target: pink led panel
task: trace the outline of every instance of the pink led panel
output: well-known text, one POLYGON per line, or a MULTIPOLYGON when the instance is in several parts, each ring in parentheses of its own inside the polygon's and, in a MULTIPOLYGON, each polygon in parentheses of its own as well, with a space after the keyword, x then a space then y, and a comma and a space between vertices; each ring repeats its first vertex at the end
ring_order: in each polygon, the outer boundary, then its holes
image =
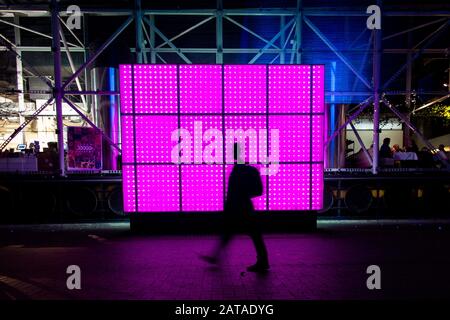
POLYGON ((197 165, 182 165, 181 169, 182 175, 181 183, 182 187, 182 211, 219 211, 223 210, 223 165, 197 165))
POLYGON ((311 84, 310 77, 310 65, 296 65, 292 66, 278 65, 269 66, 269 113, 310 113, 310 104, 311 96, 310 88, 311 84))
POLYGON ((266 101, 267 97, 266 90, 266 65, 226 65, 224 68, 224 75, 225 113, 257 113, 266 114, 266 101))
MULTIPOLYGON (((262 196, 253 198, 252 200, 255 210, 261 210, 259 211, 267 210, 267 189, 266 176, 261 176, 262 183, 263 187, 263 192, 262 196)), ((233 168, 233 165, 229 164, 231 165, 226 165, 226 170, 225 191, 229 190, 228 189, 228 180, 233 168)), ((264 166, 260 164, 255 164, 257 165, 251 165, 256 168, 261 172, 261 168, 264 166)))
POLYGON ((312 68, 312 86, 313 84, 312 93, 312 112, 317 113, 324 113, 324 65, 313 65, 312 68))
POLYGON ((136 193, 135 189, 136 184, 135 175, 135 167, 132 165, 123 165, 122 168, 123 184, 124 212, 132 212, 136 211, 136 193))
MULTIPOLYGON (((280 137, 279 140, 280 162, 309 162, 310 156, 310 116, 299 115, 279 116, 274 116, 270 115, 269 117, 270 129, 278 129, 280 137)), ((272 151, 270 139, 269 141, 270 150, 272 151)))
POLYGON ((269 177, 269 210, 310 210, 310 164, 281 164, 277 174, 269 177))
POLYGON ((124 205, 125 212, 222 211, 228 180, 233 165, 222 162, 232 160, 232 149, 227 149, 234 141, 245 142, 246 159, 262 172, 269 167, 269 176, 262 175, 264 194, 253 199, 256 210, 321 210, 323 198, 323 156, 324 66, 320 65, 120 65, 120 88, 124 205), (191 136, 181 137, 182 142, 190 142, 191 158, 185 157, 181 165, 173 163, 172 154, 181 140, 173 137, 180 127, 191 136), (278 163, 265 164, 267 154, 273 155, 274 144, 271 139, 277 129, 279 136, 279 153, 278 163), (233 140, 227 134, 228 129, 242 129, 233 140), (217 143, 222 148, 212 149, 212 142, 217 143), (216 149, 220 154, 216 158, 216 149))
POLYGON ((133 97, 132 84, 133 86, 132 65, 120 65, 119 69, 120 85, 120 95, 121 113, 133 113, 133 97))
POLYGON ((312 193, 311 191, 312 198, 311 209, 314 210, 318 210, 322 209, 323 205, 323 195, 324 191, 323 176, 323 164, 313 164, 312 166, 312 170, 311 175, 312 179, 311 183, 312 189, 312 193))
POLYGON ((180 79, 180 109, 181 113, 213 113, 222 114, 222 65, 180 65, 179 75, 180 79))
POLYGON ((171 136, 172 132, 178 129, 178 121, 177 116, 149 116, 144 115, 135 117, 136 143, 135 141, 136 155, 136 163, 171 163, 171 151, 173 147, 173 143, 171 141, 171 136))
POLYGON ((134 129, 133 116, 127 116, 123 115, 121 118, 122 145, 122 163, 131 163, 135 162, 134 159, 135 144, 134 141, 134 129))
POLYGON ((223 138, 221 143, 220 138, 222 138, 222 118, 220 115, 216 116, 202 116, 181 116, 180 119, 181 128, 188 130, 191 134, 191 145, 192 161, 197 164, 204 163, 213 164, 217 157, 221 159, 214 163, 223 163, 223 138), (215 143, 220 144, 220 148, 216 148, 215 143), (220 136, 216 137, 218 132, 220 132, 220 136), (217 137, 220 141, 215 141, 217 137), (199 134, 195 135, 197 130, 199 134), (219 153, 216 155, 216 151, 219 153))
POLYGON ((178 104, 177 91, 177 65, 134 65, 134 109, 136 113, 177 113, 178 104))
POLYGON ((175 211, 179 211, 180 207, 179 178, 179 167, 176 165, 137 165, 137 173, 138 211, 144 212, 159 211, 170 212, 175 211))
POLYGON ((323 161, 323 160, 324 152, 323 154, 324 144, 323 128, 324 116, 322 115, 313 115, 312 118, 312 161, 323 161))

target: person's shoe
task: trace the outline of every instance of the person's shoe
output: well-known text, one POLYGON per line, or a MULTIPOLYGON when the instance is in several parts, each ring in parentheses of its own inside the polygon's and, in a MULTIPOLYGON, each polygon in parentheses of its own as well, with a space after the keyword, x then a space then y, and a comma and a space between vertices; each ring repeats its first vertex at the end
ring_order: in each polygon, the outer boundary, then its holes
POLYGON ((257 263, 251 266, 247 267, 247 271, 252 272, 263 272, 267 271, 270 267, 268 263, 258 263, 257 261, 257 263))
POLYGON ((218 263, 218 259, 215 257, 204 255, 199 255, 200 259, 210 264, 216 264, 218 263))

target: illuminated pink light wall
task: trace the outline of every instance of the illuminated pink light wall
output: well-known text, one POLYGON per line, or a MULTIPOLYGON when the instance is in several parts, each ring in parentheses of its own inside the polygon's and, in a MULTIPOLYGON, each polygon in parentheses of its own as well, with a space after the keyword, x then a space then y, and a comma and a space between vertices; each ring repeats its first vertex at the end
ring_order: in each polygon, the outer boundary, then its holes
MULTIPOLYGON (((194 159, 201 162, 194 164, 172 164, 171 151, 177 142, 171 141, 171 133, 179 127, 186 129, 194 136, 194 121, 202 121, 202 133, 213 127, 225 134, 227 129, 254 129, 257 134, 260 128, 269 131, 268 151, 271 151, 270 130, 279 129, 280 162, 275 175, 262 176, 264 195, 253 200, 256 210, 318 210, 322 208, 323 196, 323 134, 324 90, 324 65, 120 65, 122 147, 124 206, 125 212, 172 212, 221 211, 226 197, 227 181, 233 165, 226 164, 206 164, 207 158, 194 159)), ((246 140, 247 159, 258 158, 259 146, 251 148, 246 140)), ((267 165, 255 164, 259 170, 267 165)), ((224 146, 223 160, 228 156, 224 146)), ((273 173, 276 167, 269 166, 273 173)), ((207 144, 203 140, 202 149, 207 144)))

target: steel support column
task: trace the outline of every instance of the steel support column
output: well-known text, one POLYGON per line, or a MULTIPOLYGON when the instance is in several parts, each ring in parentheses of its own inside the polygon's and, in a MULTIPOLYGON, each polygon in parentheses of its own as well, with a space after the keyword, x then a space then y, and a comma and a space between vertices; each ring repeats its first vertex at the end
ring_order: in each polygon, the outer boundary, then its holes
POLYGON ((217 0, 216 24, 216 50, 217 48, 216 55, 216 64, 223 64, 223 1, 221 0, 217 0))
POLYGON ((155 39, 155 34, 154 29, 155 21, 155 17, 154 15, 150 15, 149 18, 149 30, 150 44, 150 48, 152 48, 151 52, 150 53, 150 60, 152 64, 155 64, 156 62, 156 57, 155 44, 156 46, 155 39))
POLYGON ((381 61, 381 30, 373 29, 374 37, 373 68, 373 102, 374 106, 373 127, 373 152, 372 173, 377 175, 379 164, 379 135, 380 131, 379 127, 380 113, 380 106, 379 87, 380 83, 381 61))
MULTIPOLYGON (((406 59, 407 61, 406 76, 406 80, 405 89, 407 93, 405 97, 405 103, 407 112, 405 116, 410 120, 411 108, 411 100, 412 78, 412 53, 408 52, 406 59)), ((403 145, 407 147, 411 146, 411 140, 409 127, 407 125, 403 125, 403 145)), ((408 47, 411 47, 412 43, 412 33, 408 33, 408 47)), ((411 18, 408 19, 411 21, 411 18)))
MULTIPOLYGON (((25 102, 23 90, 24 90, 23 80, 23 70, 22 61, 20 58, 21 54, 22 54, 20 50, 17 51, 20 56, 16 56, 16 72, 17 90, 19 91, 18 96, 18 104, 19 124, 22 125, 25 121, 23 114, 25 110, 25 102)), ((15 44, 16 48, 21 46, 21 38, 20 29, 14 26, 15 44)), ((26 143, 25 136, 23 131, 18 133, 19 139, 22 144, 26 143)), ((16 25, 20 25, 19 16, 14 15, 14 22, 16 25)))
POLYGON ((139 64, 143 63, 143 44, 144 40, 143 36, 142 15, 141 0, 135 0, 134 18, 135 22, 135 42, 136 58, 136 62, 139 64))
MULTIPOLYGON (((285 64, 285 53, 284 44, 286 40, 285 39, 285 32, 282 32, 282 33, 280 37, 280 43, 281 51, 279 55, 280 59, 280 64, 285 64)), ((280 29, 282 30, 284 29, 285 21, 285 16, 281 16, 280 19, 280 29)))
POLYGON ((64 140, 64 130, 63 123, 62 104, 63 94, 61 72, 61 50, 59 14, 59 8, 57 0, 52 0, 51 5, 51 14, 52 36, 53 57, 54 65, 54 88, 53 95, 55 100, 56 108, 58 147, 58 154, 60 173, 61 176, 65 176, 64 140))
POLYGON ((302 63, 302 52, 303 48, 302 43, 302 31, 303 15, 303 11, 302 0, 297 0, 296 16, 295 29, 295 44, 296 52, 295 56, 297 65, 302 63))

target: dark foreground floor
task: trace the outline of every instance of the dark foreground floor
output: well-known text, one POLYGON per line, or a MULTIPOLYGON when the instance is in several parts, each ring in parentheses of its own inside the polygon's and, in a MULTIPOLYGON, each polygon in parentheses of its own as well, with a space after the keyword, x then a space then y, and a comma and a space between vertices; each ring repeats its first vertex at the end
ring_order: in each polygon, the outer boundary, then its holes
POLYGON ((254 262, 255 257, 251 241, 245 236, 238 236, 230 246, 228 258, 220 268, 211 268, 198 259, 198 254, 208 252, 215 242, 215 236, 136 236, 128 233, 128 223, 24 226, 0 226, 0 299, 246 299, 357 299, 450 298, 450 221, 378 221, 347 221, 343 222, 321 221, 317 232, 293 235, 275 234, 265 236, 273 268, 266 274, 260 275, 244 272, 246 266, 254 262), (366 268, 373 263, 381 268, 381 290, 371 291, 366 288, 366 268), (66 285, 66 269, 68 265, 78 265, 81 269, 81 290, 67 290, 66 285))

